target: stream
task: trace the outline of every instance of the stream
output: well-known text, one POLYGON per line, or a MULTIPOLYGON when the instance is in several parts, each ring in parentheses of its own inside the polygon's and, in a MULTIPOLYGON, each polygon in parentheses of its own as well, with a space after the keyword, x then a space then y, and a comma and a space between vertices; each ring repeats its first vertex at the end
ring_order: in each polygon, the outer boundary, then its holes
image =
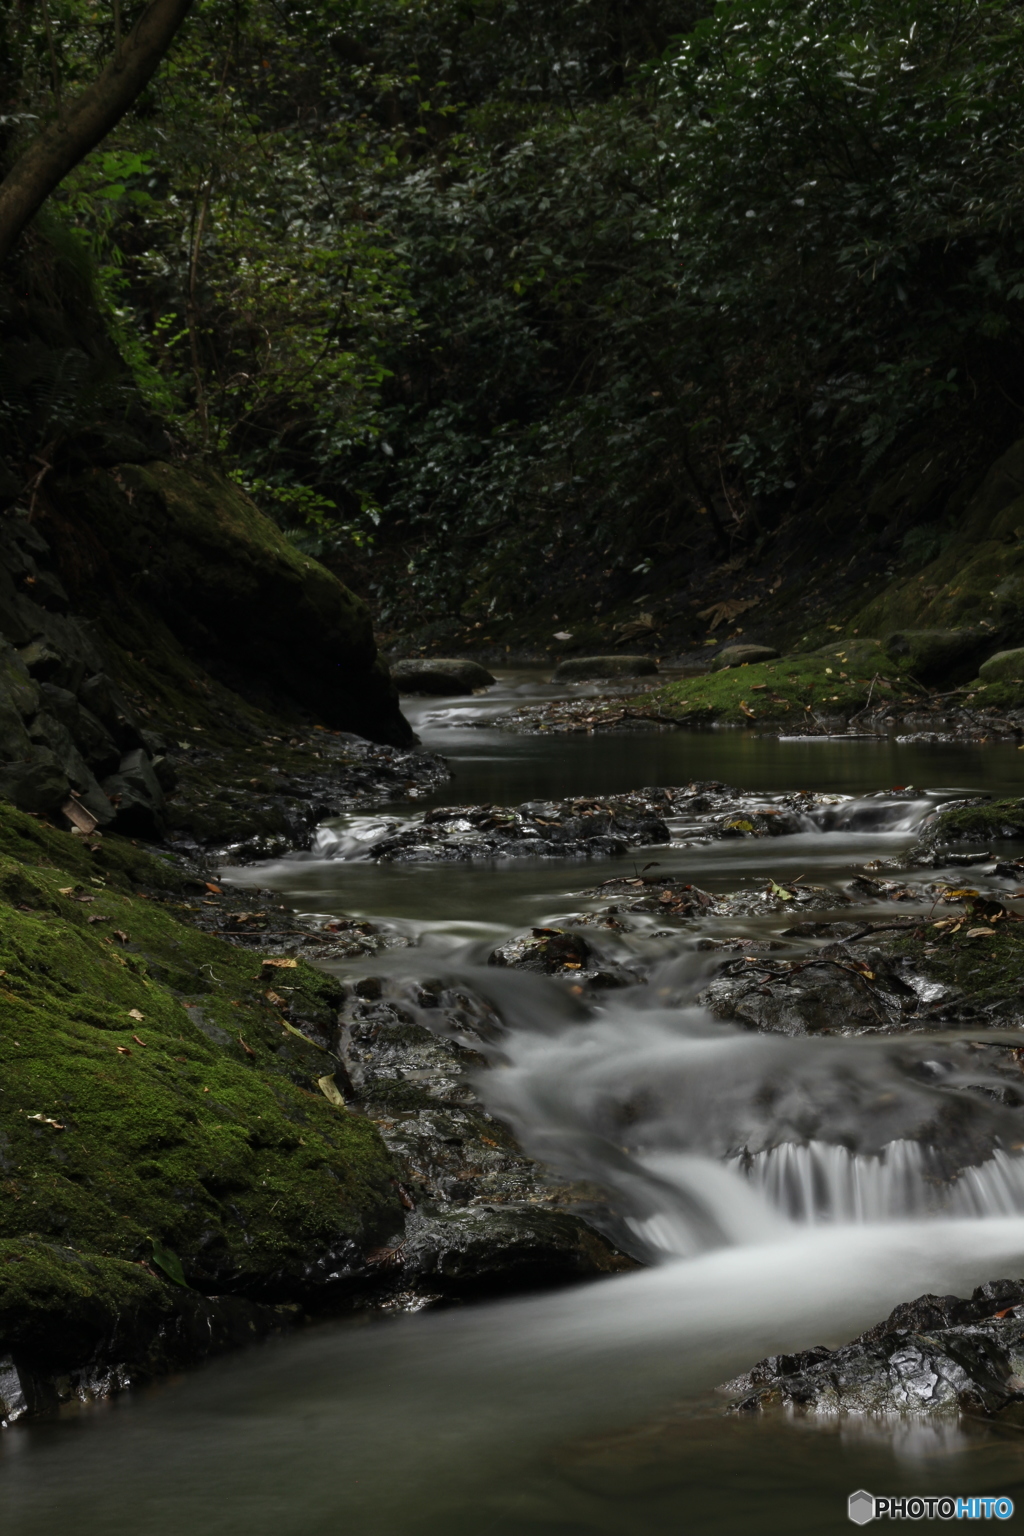
POLYGON ((624 1239, 649 1267, 570 1289, 384 1320, 363 1318, 322 1325, 58 1421, 11 1429, 0 1441, 0 1500, 5 1534, 39 1536, 65 1525, 86 1536, 128 1527, 148 1536, 471 1536, 640 1536, 826 1533, 848 1529, 847 1494, 1008 1494, 1024 1509, 1024 1452, 1020 1429, 994 1432, 953 1421, 792 1420, 727 1414, 715 1387, 766 1354, 846 1341, 923 1291, 967 1293, 979 1282, 1024 1274, 1024 1159, 1002 1151, 948 1191, 937 1190, 910 1136, 930 1037, 798 1038, 750 1033, 716 1020, 693 1002, 720 959, 700 941, 777 936, 792 916, 710 916, 672 933, 652 921, 602 939, 608 954, 642 972, 644 983, 570 1002, 564 982, 483 965, 496 943, 601 904, 580 893, 633 868, 626 859, 379 864, 366 855, 375 837, 435 804, 505 804, 715 779, 767 795, 805 789, 843 797, 791 837, 692 843, 675 827, 671 846, 637 849, 635 861, 718 894, 770 878, 837 887, 871 861, 899 853, 935 802, 967 792, 1020 793, 1021 760, 1014 745, 949 746, 880 740, 782 740, 734 731, 516 735, 486 723, 514 703, 561 696, 534 672, 508 673, 482 697, 404 701, 425 748, 445 755, 456 777, 429 796, 340 819, 322 830, 314 852, 223 872, 230 881, 272 889, 302 915, 366 917, 394 934, 394 947, 332 968, 362 975, 460 978, 496 1008, 508 1029, 499 1059, 478 1086, 489 1109, 509 1122, 529 1154, 611 1192, 624 1239), (780 1096, 849 1123, 844 1147, 822 1135, 772 1146, 780 1096), (898 785, 907 791, 899 800, 871 798, 898 785), (885 1100, 884 1139, 873 1108, 885 1100))

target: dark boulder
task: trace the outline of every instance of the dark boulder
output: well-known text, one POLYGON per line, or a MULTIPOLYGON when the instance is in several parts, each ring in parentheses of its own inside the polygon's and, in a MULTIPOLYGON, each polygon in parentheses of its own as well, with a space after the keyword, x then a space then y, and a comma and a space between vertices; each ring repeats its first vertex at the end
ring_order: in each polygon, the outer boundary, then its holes
POLYGON ((977 676, 979 664, 993 648, 992 630, 962 628, 949 630, 935 629, 898 631, 889 635, 884 642, 884 650, 918 681, 931 685, 945 684, 951 687, 977 676))
MULTIPOLYGON (((263 706, 314 711, 325 724, 396 745, 411 744, 413 732, 399 711, 397 693, 376 650, 369 611, 329 570, 297 550, 241 490, 212 469, 155 461, 77 475, 48 484, 60 576, 77 610, 95 621, 99 634, 146 658, 148 666, 176 680, 181 670, 180 648, 223 683, 263 706)), ((41 633, 56 651, 66 650, 54 626, 63 616, 50 613, 41 633)), ((79 683, 58 674, 50 679, 77 692, 79 683)), ((102 661, 93 658, 82 676, 102 671, 102 661)))
POLYGON ((496 680, 490 672, 476 662, 460 659, 425 658, 401 660, 391 664, 391 676, 400 693, 436 695, 470 695, 475 690, 493 685, 496 680))

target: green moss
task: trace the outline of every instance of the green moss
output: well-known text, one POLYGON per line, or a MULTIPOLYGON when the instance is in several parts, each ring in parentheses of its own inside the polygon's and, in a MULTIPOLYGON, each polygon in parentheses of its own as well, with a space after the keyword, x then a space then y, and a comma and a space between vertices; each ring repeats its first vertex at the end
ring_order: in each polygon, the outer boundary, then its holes
POLYGON ((751 664, 672 682, 635 700, 636 704, 687 723, 718 722, 748 725, 791 725, 803 729, 813 714, 848 716, 865 707, 870 693, 873 701, 916 696, 917 689, 905 693, 899 666, 882 652, 880 641, 858 640, 844 644, 837 641, 811 655, 789 655, 770 662, 751 664))
MULTIPOLYGON (((1024 925, 1003 921, 992 924, 980 913, 975 920, 968 920, 959 932, 952 934, 927 925, 893 944, 893 952, 911 958, 916 969, 949 988, 963 993, 970 1002, 997 1023, 1002 1012, 1018 1018, 1024 990, 1024 925), (966 932, 977 927, 991 928, 991 934, 969 939, 966 932)), ((936 918, 959 914, 963 909, 942 907, 936 911, 936 918)))
POLYGON ((1024 681, 1012 680, 988 683, 978 679, 964 686, 958 701, 967 707, 976 709, 992 707, 1003 710, 1024 708, 1024 681))
MULTIPOLYGON (((402 1224, 390 1159, 372 1123, 330 1104, 315 1084, 335 1060, 288 1030, 265 995, 258 958, 188 926, 144 890, 165 890, 181 878, 164 864, 113 838, 104 839, 102 854, 89 855, 79 842, 0 805, 0 1191, 0 1238, 37 1233, 81 1249, 127 1260, 145 1257, 154 1236, 180 1255, 191 1284, 282 1300, 300 1292, 308 1263, 347 1244, 376 1242, 402 1224)), ((332 983, 301 963, 289 976, 297 999, 317 1008, 332 983)))
POLYGON ((988 842, 995 840, 1024 838, 1024 798, 1006 798, 1000 800, 953 808, 941 812, 922 829, 922 841, 932 846, 958 841, 988 842))
POLYGON ((38 1350, 55 1323, 59 1321, 65 1358, 74 1359, 84 1353, 111 1319, 142 1309, 171 1313, 176 1299, 168 1286, 147 1268, 136 1263, 95 1254, 85 1255, 34 1236, 0 1240, 0 1337, 7 1348, 38 1350))

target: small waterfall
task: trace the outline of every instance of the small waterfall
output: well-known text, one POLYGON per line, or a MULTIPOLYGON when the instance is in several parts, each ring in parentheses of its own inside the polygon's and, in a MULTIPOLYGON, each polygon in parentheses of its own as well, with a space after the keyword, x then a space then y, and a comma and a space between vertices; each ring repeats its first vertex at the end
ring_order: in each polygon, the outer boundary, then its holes
POLYGON ((853 1154, 843 1147, 816 1141, 802 1145, 787 1143, 753 1155, 729 1160, 731 1165, 741 1170, 773 1207, 793 1220, 805 1224, 838 1223, 869 1223, 942 1215, 977 1218, 1024 1213, 1024 1158, 998 1150, 981 1165, 965 1169, 955 1178, 946 1182, 936 1176, 927 1149, 912 1140, 899 1140, 891 1142, 878 1157, 853 1154))

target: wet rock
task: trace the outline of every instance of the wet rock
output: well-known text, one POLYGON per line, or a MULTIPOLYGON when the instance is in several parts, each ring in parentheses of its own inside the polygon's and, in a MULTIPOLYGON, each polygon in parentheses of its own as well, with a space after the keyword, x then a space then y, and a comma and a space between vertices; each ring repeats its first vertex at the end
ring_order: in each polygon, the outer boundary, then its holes
POLYGON ((986 684, 1007 681, 1014 682, 1024 680, 1024 647, 999 652, 981 664, 978 675, 986 684))
POLYGON ((143 745, 140 719, 116 685, 106 673, 99 671, 87 678, 77 691, 78 700, 92 715, 100 721, 121 751, 129 751, 143 745))
POLYGON ((630 847, 668 843, 671 836, 662 816, 670 803, 665 791, 642 791, 626 796, 568 801, 528 802, 513 808, 490 806, 444 807, 431 810, 420 822, 389 833, 368 848, 371 857, 390 862, 449 861, 518 856, 551 857, 618 856, 630 847))
POLYGON ((564 660, 556 667, 552 675, 552 682, 557 682, 612 680, 653 675, 658 671, 658 664, 653 658, 642 656, 613 655, 592 657, 575 657, 564 660))
POLYGON ((477 1206, 469 1209, 410 1219, 400 1257, 405 1281, 414 1278, 421 1286, 450 1295, 517 1291, 568 1284, 635 1267, 580 1218, 568 1212, 542 1207, 477 1206))
POLYGON ((495 683, 493 675, 480 665, 468 660, 431 658, 402 660, 391 664, 391 676, 400 692, 415 694, 446 695, 471 695, 474 690, 487 687, 495 683))
POLYGON ((972 1414, 1024 1422, 1024 1282, 1004 1280, 978 1287, 969 1299, 928 1295, 896 1308, 886 1321, 835 1351, 821 1346, 794 1354, 769 1357, 723 1388, 737 1397, 733 1412, 756 1413, 777 1405, 802 1415, 849 1413, 932 1415, 972 1414))
POLYGON ((733 962, 701 993, 697 1000, 718 1018, 738 1023, 749 1029, 795 1036, 809 1034, 840 1034, 897 1027, 918 1008, 918 994, 901 975, 899 967, 879 951, 870 949, 862 957, 841 944, 827 947, 800 961, 753 956, 733 962))
POLYGON ((407 1213, 405 1236, 370 1258, 379 1268, 382 1283, 435 1295, 457 1295, 559 1283, 634 1267, 579 1211, 580 1204, 595 1205, 596 1191, 555 1179, 522 1151, 508 1127, 485 1110, 476 1084, 504 1033, 499 1016, 480 997, 440 980, 398 981, 369 977, 349 984, 334 1049, 351 1085, 351 1103, 372 1119, 403 1168, 401 1194, 407 1213))
POLYGON ((977 675, 978 665, 992 645, 991 630, 964 628, 958 629, 905 630, 892 633, 883 641, 887 654, 900 662, 912 676, 924 683, 955 685, 977 675))
POLYGON ((711 665, 712 671, 773 660, 779 657, 780 653, 773 647, 753 644, 740 644, 724 647, 714 658, 711 665))
POLYGON ((571 928, 553 929, 536 929, 528 936, 514 938, 497 947, 488 958, 488 964, 501 967, 510 967, 549 976, 560 976, 599 988, 621 987, 636 984, 640 978, 625 966, 601 956, 594 946, 577 930, 571 928))

